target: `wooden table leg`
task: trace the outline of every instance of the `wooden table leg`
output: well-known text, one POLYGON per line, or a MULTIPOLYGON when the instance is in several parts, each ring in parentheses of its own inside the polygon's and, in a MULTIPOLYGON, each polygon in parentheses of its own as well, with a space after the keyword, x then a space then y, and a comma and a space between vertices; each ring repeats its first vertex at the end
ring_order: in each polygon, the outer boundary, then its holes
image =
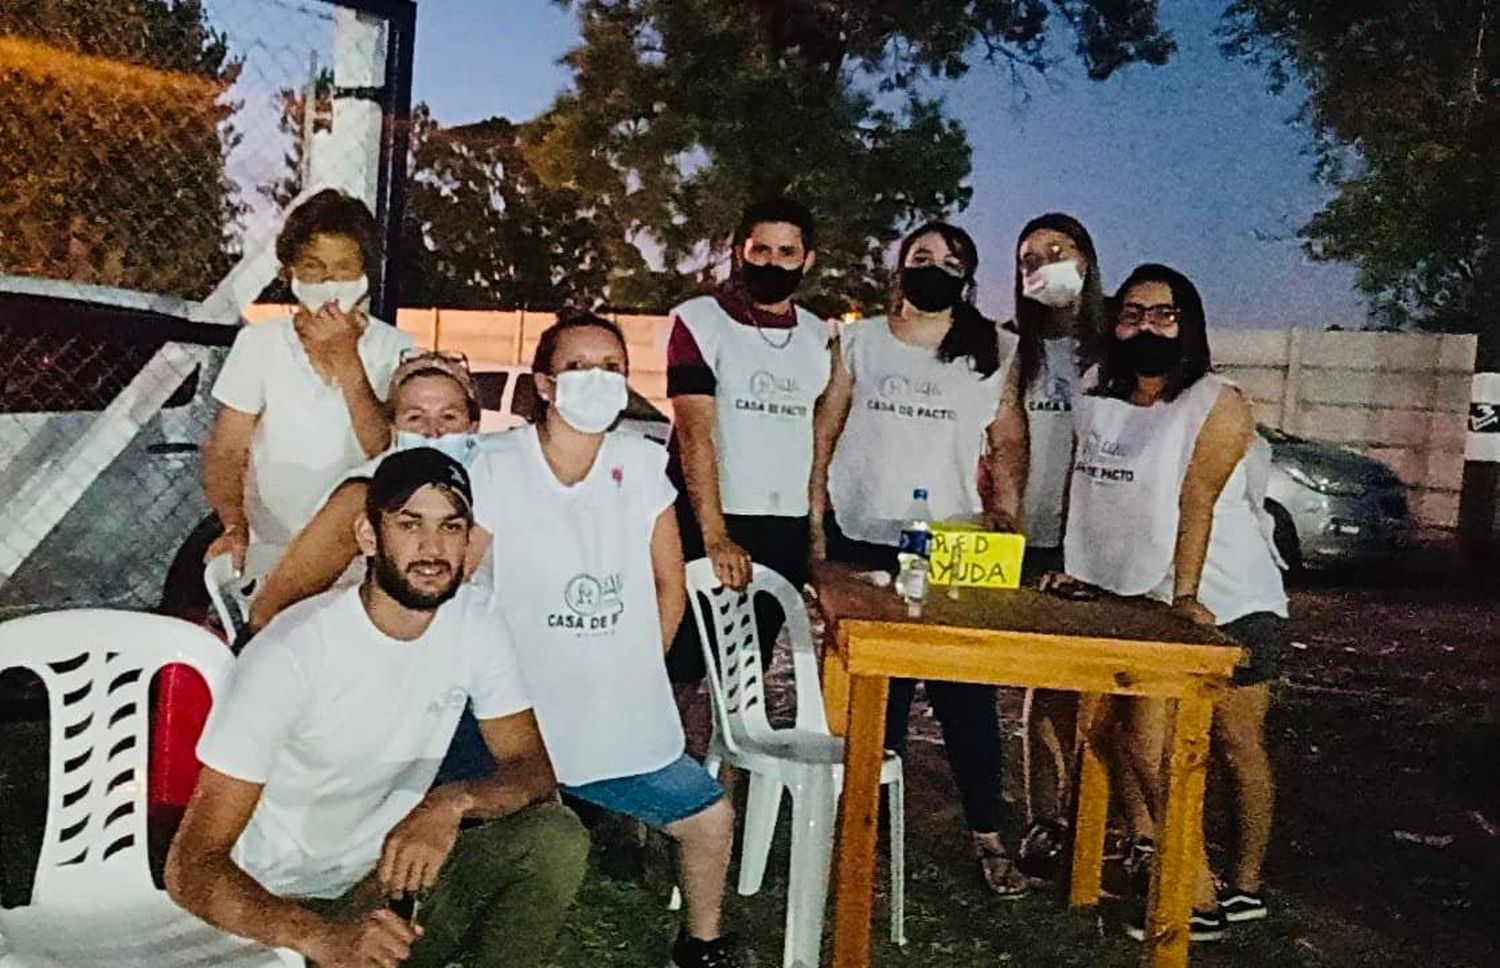
POLYGON ((1091 738, 1102 704, 1100 694, 1081 694, 1078 698, 1074 761, 1077 765, 1076 795, 1077 799, 1069 897, 1071 906, 1090 906, 1097 903, 1101 891, 1103 858, 1110 793, 1109 775, 1099 751, 1095 747, 1091 738))
POLYGON ((1142 968, 1184 968, 1188 963, 1188 923, 1192 909, 1202 848, 1202 812, 1209 745, 1209 732, 1213 708, 1211 699, 1200 695, 1180 698, 1170 719, 1164 762, 1165 807, 1158 831, 1158 848, 1149 893, 1147 935, 1141 959, 1142 968))
POLYGON ((877 840, 881 766, 884 750, 884 727, 890 680, 882 677, 856 676, 851 678, 849 727, 846 739, 844 785, 839 823, 833 968, 867 968, 870 964, 871 925, 873 908, 873 885, 877 840))
POLYGON ((849 723, 850 684, 846 665, 841 651, 831 647, 825 651, 821 680, 824 703, 829 732, 837 737, 845 735, 849 723))

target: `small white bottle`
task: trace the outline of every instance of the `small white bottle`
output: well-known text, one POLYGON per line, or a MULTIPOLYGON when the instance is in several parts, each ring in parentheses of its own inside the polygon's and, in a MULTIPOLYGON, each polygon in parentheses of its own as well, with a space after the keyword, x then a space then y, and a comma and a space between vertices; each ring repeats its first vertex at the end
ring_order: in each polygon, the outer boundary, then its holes
POLYGON ((931 543, 931 514, 927 502, 927 490, 918 487, 913 494, 913 500, 906 514, 898 545, 898 559, 899 569, 895 584, 897 592, 907 604, 909 616, 920 615, 923 602, 927 594, 929 583, 931 543))

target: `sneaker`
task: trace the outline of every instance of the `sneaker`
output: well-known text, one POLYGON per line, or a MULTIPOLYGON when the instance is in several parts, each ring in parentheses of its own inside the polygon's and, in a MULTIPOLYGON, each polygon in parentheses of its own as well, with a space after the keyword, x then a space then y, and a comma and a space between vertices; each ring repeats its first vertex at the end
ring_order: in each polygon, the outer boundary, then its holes
POLYGON ((1150 838, 1136 837, 1130 841, 1123 863, 1124 869, 1134 891, 1142 898, 1148 896, 1151 871, 1155 858, 1155 844, 1150 838))
POLYGON ((673 947, 669 968, 740 968, 740 963, 733 953, 733 941, 728 935, 711 941, 704 941, 692 937, 684 930, 679 935, 673 947))
POLYGON ((1219 909, 1225 920, 1231 923, 1237 923, 1265 919, 1268 915, 1268 908, 1261 893, 1239 890, 1230 890, 1220 895, 1219 909))
POLYGON ((1017 866, 1029 879, 1045 881, 1060 877, 1065 860, 1070 839, 1070 832, 1067 824, 1056 821, 1040 820, 1033 824, 1019 845, 1017 857, 1017 866))
MULTIPOLYGON (((1194 910, 1191 915, 1189 925, 1189 938, 1191 942, 1212 942, 1222 940, 1227 931, 1227 923, 1223 914, 1218 910, 1194 910)), ((1135 940, 1144 941, 1146 937, 1146 919, 1145 912, 1143 908, 1134 911, 1125 923, 1125 933, 1135 940)))

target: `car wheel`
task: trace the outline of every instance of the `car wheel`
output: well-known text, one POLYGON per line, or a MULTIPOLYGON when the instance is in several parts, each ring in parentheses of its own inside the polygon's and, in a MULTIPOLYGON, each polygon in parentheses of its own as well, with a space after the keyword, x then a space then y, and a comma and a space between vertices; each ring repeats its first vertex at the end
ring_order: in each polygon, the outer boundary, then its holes
POLYGON ((1293 574, 1300 573, 1303 569, 1303 564, 1299 539, 1295 525, 1289 513, 1274 501, 1266 500, 1264 507, 1274 521, 1273 541, 1277 551, 1286 565, 1289 573, 1293 574))

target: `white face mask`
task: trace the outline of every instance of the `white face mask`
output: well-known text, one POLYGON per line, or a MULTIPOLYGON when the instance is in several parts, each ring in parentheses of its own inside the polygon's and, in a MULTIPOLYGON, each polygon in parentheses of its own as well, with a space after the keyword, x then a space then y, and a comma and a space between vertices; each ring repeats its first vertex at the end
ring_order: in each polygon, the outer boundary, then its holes
POLYGON ((1061 308, 1069 305, 1079 298, 1083 288, 1084 278, 1077 263, 1070 259, 1041 266, 1023 277, 1023 296, 1052 308, 1061 308))
POLYGON ((566 371, 557 375, 554 404, 563 420, 579 432, 589 434, 602 433, 613 425, 628 402, 627 380, 623 374, 599 368, 566 371))
POLYGON ((433 448, 443 453, 465 467, 469 466, 475 455, 477 447, 477 434, 465 431, 445 434, 435 437, 428 437, 417 432, 397 430, 394 434, 393 449, 397 451, 403 451, 421 447, 433 448))
POLYGON ((362 275, 359 279, 344 281, 327 281, 316 283, 305 283, 293 276, 290 287, 299 304, 314 314, 330 302, 335 303, 342 312, 348 313, 365 298, 369 287, 368 278, 362 275))

